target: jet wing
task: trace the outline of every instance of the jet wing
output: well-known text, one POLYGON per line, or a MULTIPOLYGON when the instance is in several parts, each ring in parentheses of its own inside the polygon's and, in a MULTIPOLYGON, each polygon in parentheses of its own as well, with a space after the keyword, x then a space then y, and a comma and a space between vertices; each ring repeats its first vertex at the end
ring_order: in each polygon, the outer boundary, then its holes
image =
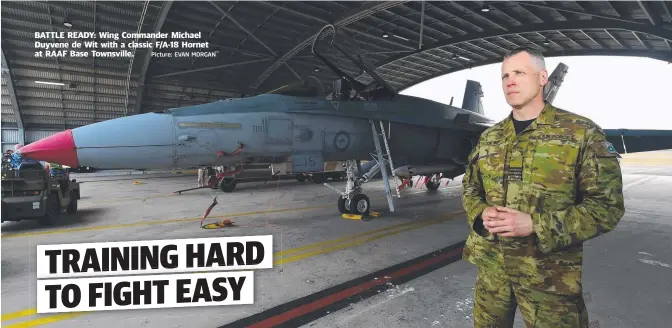
POLYGON ((473 129, 483 131, 490 127, 494 125, 494 122, 490 120, 480 120, 477 118, 473 120, 472 115, 468 114, 463 114, 461 113, 456 115, 453 119, 453 126, 456 127, 464 128, 472 130, 473 129))
POLYGON ((641 130, 619 129, 604 129, 608 141, 612 143, 616 150, 620 153, 631 153, 672 149, 672 130, 641 130))

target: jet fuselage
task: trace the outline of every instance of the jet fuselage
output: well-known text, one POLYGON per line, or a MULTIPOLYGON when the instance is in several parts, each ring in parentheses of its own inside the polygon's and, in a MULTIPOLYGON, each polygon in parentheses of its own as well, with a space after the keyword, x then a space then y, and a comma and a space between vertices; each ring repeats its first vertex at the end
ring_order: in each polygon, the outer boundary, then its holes
POLYGON ((110 169, 133 168, 158 169, 210 166, 225 166, 243 163, 278 163, 291 160, 297 171, 321 171, 323 161, 351 160, 372 160, 371 154, 375 151, 373 139, 374 134, 369 120, 383 121, 395 165, 447 164, 463 162, 485 127, 457 124, 456 116, 486 121, 484 116, 459 108, 415 97, 401 96, 389 101, 332 101, 317 97, 301 97, 273 94, 266 94, 248 98, 233 99, 110 120, 74 129, 72 133, 76 148, 79 165, 110 169), (243 148, 239 155, 230 156, 241 144, 243 148))

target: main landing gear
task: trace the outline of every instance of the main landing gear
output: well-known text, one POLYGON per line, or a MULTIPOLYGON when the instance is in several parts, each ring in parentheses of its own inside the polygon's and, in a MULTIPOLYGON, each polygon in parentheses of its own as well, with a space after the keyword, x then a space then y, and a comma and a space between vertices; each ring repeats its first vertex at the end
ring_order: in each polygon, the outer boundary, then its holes
MULTIPOLYGON (((366 216, 370 215, 370 200, 362 191, 362 184, 368 181, 369 172, 362 177, 356 177, 356 162, 353 160, 349 160, 345 162, 346 170, 346 180, 347 178, 346 188, 343 193, 334 187, 326 183, 323 184, 340 194, 337 203, 340 214, 356 214, 366 216)), ((372 168, 373 174, 377 173, 375 166, 372 168)))
MULTIPOLYGON (((380 131, 379 133, 373 120, 370 120, 376 149, 376 154, 373 156, 376 163, 368 172, 359 177, 356 174, 357 165, 355 160, 349 160, 345 162, 346 170, 346 190, 342 192, 336 188, 326 183, 323 184, 340 194, 337 203, 340 214, 353 214, 367 217, 372 213, 371 209, 369 197, 362 192, 362 184, 367 182, 380 171, 383 179, 390 212, 394 212, 394 206, 392 198, 386 164, 388 164, 393 178, 395 177, 395 172, 384 127, 383 122, 379 120, 380 131), (386 152, 384 154, 379 139, 382 135, 386 152)), ((397 194, 397 198, 400 198, 399 187, 397 184, 396 188, 397 194)))
MULTIPOLYGON (((346 177, 347 181, 345 191, 341 191, 325 182, 324 185, 329 188, 340 194, 337 203, 338 210, 343 215, 356 215, 361 216, 363 220, 370 215, 375 216, 371 208, 371 204, 368 196, 363 193, 362 186, 364 183, 368 182, 380 171, 383 179, 386 196, 390 212, 394 212, 394 207, 392 194, 389 179, 392 178, 395 183, 396 197, 401 198, 400 191, 406 186, 413 185, 412 176, 398 178, 403 179, 401 187, 397 179, 396 171, 393 163, 385 128, 382 121, 377 122, 380 128, 380 132, 372 119, 370 122, 373 134, 376 153, 372 155, 375 163, 367 172, 360 176, 356 174, 358 166, 356 160, 349 160, 345 162, 346 177), (391 170, 391 177, 388 176, 387 169, 391 170), (380 139, 382 139, 384 148, 381 146, 380 139)), ((425 175, 421 175, 417 182, 422 184, 430 191, 434 191, 438 190, 443 174, 429 174, 425 175)))

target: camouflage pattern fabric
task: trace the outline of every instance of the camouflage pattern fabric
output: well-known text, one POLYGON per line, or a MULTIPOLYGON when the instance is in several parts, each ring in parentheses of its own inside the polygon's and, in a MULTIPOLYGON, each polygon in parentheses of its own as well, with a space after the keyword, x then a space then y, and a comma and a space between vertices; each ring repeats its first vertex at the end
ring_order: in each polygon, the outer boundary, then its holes
POLYGON ((475 288, 474 327, 498 328, 513 327, 516 307, 519 307, 526 327, 547 328, 565 327, 570 328, 588 328, 588 313, 582 297, 552 294, 512 282, 506 271, 496 267, 494 268, 480 269, 477 278, 477 283, 475 288))
POLYGON ((476 327, 507 327, 503 313, 518 306, 529 327, 583 327, 588 325, 587 313, 583 304, 581 279, 583 254, 582 242, 613 230, 624 214, 624 203, 619 155, 607 140, 601 128, 585 117, 546 104, 538 118, 516 136, 511 115, 484 132, 469 157, 469 163, 463 179, 463 203, 471 229, 463 253, 464 259, 479 267, 474 314, 476 327), (527 237, 503 237, 491 234, 484 228, 480 213, 489 206, 504 206, 532 215, 534 233, 527 237), (581 324, 573 324, 578 319, 581 324))

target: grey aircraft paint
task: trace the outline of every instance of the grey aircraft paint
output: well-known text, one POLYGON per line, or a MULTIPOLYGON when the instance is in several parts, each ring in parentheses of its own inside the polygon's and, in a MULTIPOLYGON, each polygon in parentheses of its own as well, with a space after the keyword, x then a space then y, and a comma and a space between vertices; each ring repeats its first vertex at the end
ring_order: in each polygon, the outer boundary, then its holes
MULTIPOLYGON (((111 120, 73 129, 72 136, 77 152, 78 165, 111 169, 140 168, 149 169, 184 168, 204 166, 229 166, 237 164, 292 162, 294 172, 320 172, 325 161, 347 161, 348 182, 345 193, 337 190, 341 195, 338 205, 341 212, 368 214, 368 198, 362 193, 360 185, 380 170, 387 186, 387 173, 393 173, 386 167, 391 156, 396 172, 424 175, 436 179, 440 174, 449 179, 463 174, 467 156, 483 131, 496 123, 485 116, 481 100, 483 93, 479 82, 467 81, 462 108, 410 96, 400 95, 380 76, 347 36, 329 24, 317 36, 313 45, 313 54, 342 78, 334 83, 334 92, 329 95, 322 94, 323 87, 306 82, 287 86, 266 94, 245 98, 232 99, 111 120), (351 61, 375 80, 366 86, 341 70, 316 50, 317 41, 327 36, 331 27, 333 38, 331 44, 351 61), (354 161, 374 159, 364 167, 357 164, 359 173, 355 174, 354 161), (387 154, 387 146, 376 147, 376 141, 390 145, 386 163, 381 156, 387 154), (383 127, 387 138, 379 138, 383 127), (230 154, 243 147, 239 154, 230 154)), ((567 66, 561 63, 549 78, 549 85, 543 90, 548 102, 554 99, 567 71, 567 66)), ((650 144, 628 147, 627 151, 636 152, 637 148, 651 150, 655 147, 650 144)), ((624 135, 620 130, 608 130, 610 138, 624 135)), ((654 133, 652 137, 669 138, 669 130, 667 137, 654 133)), ((394 207, 388 191, 390 210, 394 207)), ((438 180, 431 185, 438 187, 438 180)))

